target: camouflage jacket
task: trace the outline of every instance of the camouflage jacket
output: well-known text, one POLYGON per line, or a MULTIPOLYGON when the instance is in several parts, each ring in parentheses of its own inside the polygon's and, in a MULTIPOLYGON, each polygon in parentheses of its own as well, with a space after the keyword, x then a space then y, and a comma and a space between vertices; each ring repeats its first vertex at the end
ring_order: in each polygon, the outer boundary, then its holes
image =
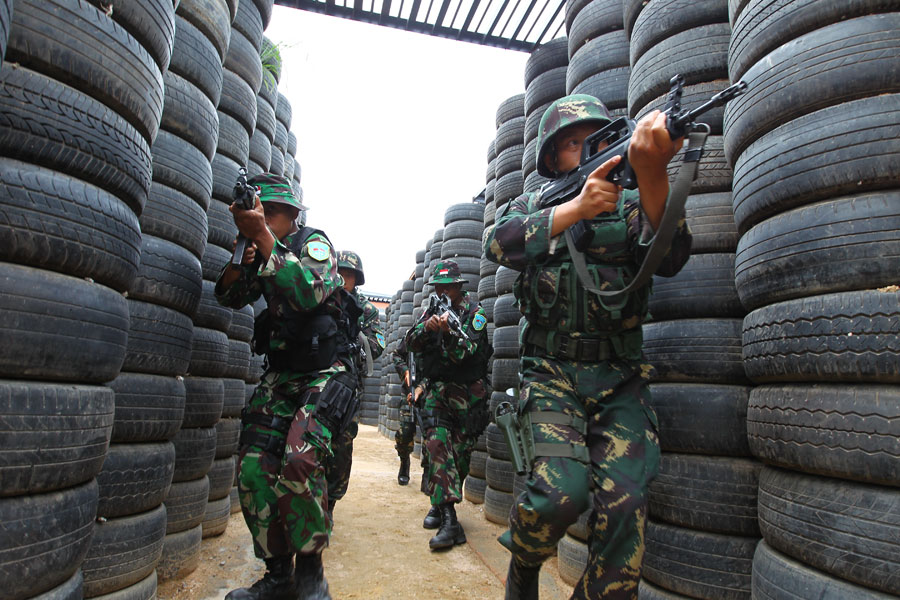
MULTIPOLYGON (((405 394, 410 392, 405 380, 405 375, 409 367, 409 351, 406 342, 405 336, 401 338, 397 347, 391 355, 392 363, 400 379, 401 385, 405 394)), ((419 379, 418 383, 422 383, 422 379, 421 373, 417 373, 419 379)))
POLYGON ((424 324, 431 315, 423 314, 415 325, 408 330, 405 339, 405 346, 422 357, 420 378, 451 381, 467 379, 472 382, 486 375, 486 365, 492 351, 487 336, 487 320, 484 310, 471 293, 464 293, 461 301, 454 309, 469 340, 467 340, 451 331, 447 333, 427 331, 424 324))
MULTIPOLYGON (((613 336, 636 330, 646 318, 650 286, 630 294, 624 303, 609 307, 599 297, 586 291, 577 277, 564 236, 550 236, 555 207, 540 208, 536 192, 520 196, 498 211, 495 224, 484 231, 483 245, 486 257, 499 264, 522 272, 517 281, 515 292, 529 325, 573 336, 613 336)), ((620 195, 618 210, 595 217, 591 222, 595 238, 584 254, 590 274, 601 289, 621 289, 635 275, 649 249, 654 233, 640 205, 637 190, 624 190, 620 195)), ((692 237, 686 222, 682 218, 666 257, 656 273, 662 276, 671 276, 677 273, 689 258, 692 237)))
MULTIPOLYGON (((340 316, 340 307, 334 292, 344 284, 338 272, 336 254, 327 237, 316 231, 305 240, 293 239, 301 232, 295 232, 276 242, 267 263, 263 265, 241 265, 240 277, 226 288, 222 284, 222 278, 228 265, 223 268, 216 282, 215 295, 221 305, 237 309, 253 302, 263 295, 267 302, 270 317, 275 325, 272 331, 277 332, 283 328, 279 326, 289 316, 299 313, 309 313, 321 307, 334 316, 340 316)), ((286 341, 273 332, 268 350, 287 350, 286 341)))
POLYGON ((381 330, 379 318, 379 310, 366 297, 354 289, 352 294, 363 311, 359 319, 359 323, 360 329, 368 341, 373 360, 378 358, 383 352, 385 348, 385 339, 381 330))

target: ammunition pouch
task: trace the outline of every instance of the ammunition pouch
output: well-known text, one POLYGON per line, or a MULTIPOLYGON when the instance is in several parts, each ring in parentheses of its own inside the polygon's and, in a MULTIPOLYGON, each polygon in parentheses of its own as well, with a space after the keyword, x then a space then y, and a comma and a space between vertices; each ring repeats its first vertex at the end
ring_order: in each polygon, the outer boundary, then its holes
POLYGON ((338 359, 338 327, 334 318, 326 313, 309 317, 286 320, 279 337, 288 341, 288 350, 270 350, 267 354, 269 367, 277 371, 290 370, 304 372, 318 371, 329 367, 338 359))
POLYGON ((272 330, 270 321, 268 308, 261 311, 254 320, 253 336, 251 342, 251 347, 254 353, 260 355, 264 355, 268 353, 270 344, 272 330))
POLYGON ((483 401, 470 408, 463 422, 463 430, 467 436, 474 438, 478 437, 485 429, 490 422, 491 418, 490 412, 486 402, 483 401))
POLYGON ((328 381, 316 400, 313 416, 329 429, 334 439, 344 433, 356 416, 359 406, 359 401, 356 392, 356 377, 354 373, 347 371, 341 371, 335 375, 328 381))
POLYGON ((273 415, 269 415, 258 413, 249 413, 245 407, 241 414, 241 421, 243 425, 257 425, 266 429, 283 434, 282 437, 256 430, 243 429, 240 435, 239 442, 240 447, 254 447, 265 453, 270 454, 279 458, 283 457, 286 445, 286 438, 292 424, 292 420, 273 415))
POLYGON ((426 409, 422 408, 418 409, 421 416, 421 426, 425 431, 441 427, 452 430, 456 429, 458 425, 458 421, 450 412, 439 409, 426 409))

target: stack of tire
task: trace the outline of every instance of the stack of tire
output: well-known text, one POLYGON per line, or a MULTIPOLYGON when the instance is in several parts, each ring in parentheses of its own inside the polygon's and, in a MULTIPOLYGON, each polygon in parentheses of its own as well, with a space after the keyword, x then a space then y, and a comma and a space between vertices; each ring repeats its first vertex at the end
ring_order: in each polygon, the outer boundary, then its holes
POLYGON ((552 102, 566 95, 569 49, 569 42, 565 36, 550 41, 534 50, 526 63, 524 77, 525 88, 524 103, 524 129, 520 130, 518 144, 523 144, 518 165, 521 169, 522 188, 513 187, 514 178, 508 181, 510 188, 506 189, 507 181, 501 182, 500 139, 505 129, 513 125, 513 119, 498 128, 497 139, 497 186, 495 190, 495 200, 498 208, 509 199, 515 198, 524 191, 529 192, 538 190, 547 179, 537 173, 536 167, 537 137, 540 121, 545 111, 552 102))
MULTIPOLYGON (((403 281, 394 313, 396 319, 392 331, 392 346, 395 350, 399 344, 401 338, 412 325, 414 307, 413 303, 415 279, 408 279, 403 281)), ((399 428, 400 410, 401 403, 405 401, 399 376, 394 369, 389 369, 387 376, 386 402, 387 406, 386 430, 385 435, 391 439, 399 428)))
POLYGON ((261 61, 261 83, 257 88, 255 129, 251 135, 249 154, 250 159, 248 169, 250 175, 269 171, 272 164, 272 153, 276 127, 276 107, 279 99, 278 84, 280 77, 281 62, 275 46, 268 37, 263 36, 261 43, 261 60, 267 64, 266 68, 262 68, 261 61))
POLYGON ((138 354, 130 343, 128 292, 137 285, 142 240, 139 221, 150 191, 151 145, 156 138, 163 107, 163 74, 169 66, 174 23, 171 1, 127 5, 113 18, 87 2, 19 0, 10 19, 8 1, 0 9, 0 39, 6 60, 0 71, 0 152, 0 171, 0 273, 4 282, 0 299, 0 327, 4 332, 0 363, 0 430, 4 439, 0 499, 0 575, 7 598, 94 596, 125 588, 142 598, 153 597, 166 517, 162 501, 175 461, 171 439, 180 422, 185 390, 175 376, 147 377, 161 388, 155 413, 139 392, 118 404, 118 390, 104 385, 135 365, 138 354), (158 420, 144 419, 152 411, 158 420))
POLYGON ((427 256, 427 260, 423 259, 426 265, 425 272, 427 275, 424 280, 422 295, 422 302, 424 303, 434 291, 434 286, 429 283, 434 271, 435 266, 440 262, 444 235, 444 229, 439 229, 435 231, 432 241, 431 247, 427 256))
POLYGON ((8 40, 12 9, 12 0, 0 0, 0 64, 1 66, 4 57, 8 40))
POLYGON ((623 12, 623 0, 577 0, 567 2, 565 17, 568 45, 568 67, 566 73, 566 94, 589 94, 601 100, 614 116, 624 116, 627 111, 627 93, 630 74, 629 43, 624 27, 623 12))
MULTIPOLYGON (((396 409, 399 404, 394 386, 400 382, 395 372, 388 370, 383 375, 382 381, 383 393, 379 414, 379 427, 382 434, 386 437, 392 437, 397 428, 396 419, 397 412, 391 412, 391 408, 396 409), (393 415, 393 422, 390 421, 393 415)), ((399 330, 398 323, 402 290, 397 290, 392 297, 387 318, 389 342, 388 347, 392 351, 397 348, 399 330)))
POLYGON ((896 257, 900 244, 900 156, 896 142, 900 129, 900 81, 897 57, 900 52, 900 13, 896 4, 868 1, 846 3, 801 1, 773 3, 750 0, 731 4, 733 29, 729 54, 730 78, 748 82, 748 92, 730 103, 724 116, 725 152, 734 166, 733 210, 739 233, 735 270, 737 293, 748 312, 742 330, 744 368, 757 387, 751 391, 747 416, 750 451, 766 464, 759 477, 759 523, 763 539, 752 558, 752 597, 808 597, 877 598, 900 596, 900 555, 895 541, 900 533, 900 472, 897 442, 900 437, 900 367, 898 269, 896 257))

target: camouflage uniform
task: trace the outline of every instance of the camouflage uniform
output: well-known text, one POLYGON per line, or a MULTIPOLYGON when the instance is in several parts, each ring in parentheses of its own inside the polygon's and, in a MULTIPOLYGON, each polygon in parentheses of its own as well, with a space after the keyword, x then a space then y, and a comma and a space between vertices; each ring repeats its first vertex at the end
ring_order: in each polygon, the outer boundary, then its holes
MULTIPOLYGON (((326 474, 328 485, 329 511, 333 511, 334 504, 345 495, 349 484, 352 462, 353 442, 358 433, 359 416, 358 412, 349 427, 340 435, 332 441, 333 456, 326 463, 326 474)), ((368 350, 371 354, 372 361, 383 353, 385 342, 380 326, 378 309, 363 295, 354 289, 352 296, 362 310, 362 314, 359 318, 359 327, 368 342, 368 350)), ((359 375, 359 384, 357 388, 357 394, 361 394, 366 367, 360 354, 360 361, 357 367, 359 375)))
POLYGON ((410 406, 406 400, 407 395, 412 392, 406 384, 405 375, 409 369, 408 360, 408 351, 404 337, 399 343, 397 348, 392 354, 392 360, 394 367, 400 378, 403 394, 403 398, 400 405, 400 412, 399 427, 394 437, 396 451, 400 457, 408 457, 414 450, 414 442, 416 427, 415 419, 410 406))
MULTIPOLYGON (((276 369, 269 365, 243 414, 242 443, 239 457, 238 486, 243 515, 251 533, 255 555, 264 559, 293 555, 319 555, 328 543, 332 523, 326 509, 327 491, 323 462, 331 453, 332 431, 312 415, 319 395, 332 378, 348 369, 345 364, 336 359, 331 365, 312 370, 276 369)), ((226 288, 221 282, 226 266, 216 284, 216 298, 222 305, 237 309, 265 296, 274 327, 266 352, 271 360, 272 353, 288 350, 288 340, 279 333, 289 317, 320 310, 332 315, 341 314, 335 292, 342 286, 335 253, 324 234, 315 233, 301 240, 302 230, 277 240, 266 265, 241 265, 240 278, 226 288)))
MULTIPOLYGON (((426 331, 425 323, 431 315, 426 312, 407 333, 405 340, 409 349, 422 355, 423 380, 427 381, 425 394, 419 399, 425 429, 423 447, 428 456, 428 464, 424 479, 425 493, 430 496, 432 506, 461 503, 464 479, 468 474, 471 455, 478 437, 486 424, 485 420, 471 417, 484 414, 490 390, 485 376, 490 350, 487 338, 486 316, 479 303, 470 294, 463 292, 461 302, 453 309, 459 316, 462 328, 469 337, 468 341, 454 334, 426 331)), ((441 274, 443 265, 449 266, 450 277, 460 281, 458 267, 453 261, 445 261, 436 265, 435 274, 441 274)), ((435 278, 431 282, 443 280, 435 278)))
MULTIPOLYGON (((584 511, 591 506, 588 566, 572 598, 636 599, 643 554, 648 485, 657 472, 659 457, 656 415, 650 406, 648 384, 653 368, 643 360, 641 323, 647 318, 649 285, 611 306, 585 290, 577 276, 564 236, 549 236, 555 208, 540 209, 537 193, 519 196, 499 211, 495 224, 484 232, 484 249, 488 259, 521 272, 513 289, 527 322, 520 333, 521 351, 519 419, 530 418, 536 457, 525 489, 511 508, 510 529, 499 538, 520 564, 533 569, 555 553, 557 542, 584 511)), ((647 251, 653 232, 641 208, 637 190, 623 190, 616 211, 599 215, 590 222, 595 235, 584 255, 595 286, 618 290, 635 275, 647 251)), ((546 112, 539 128, 547 136, 578 120, 608 121, 608 117, 585 110, 584 95, 556 101, 546 112)), ((689 257, 691 236, 683 219, 658 274, 668 277, 677 273, 689 257)), ((556 176, 543 163, 543 151, 538 162, 544 176, 556 176)))

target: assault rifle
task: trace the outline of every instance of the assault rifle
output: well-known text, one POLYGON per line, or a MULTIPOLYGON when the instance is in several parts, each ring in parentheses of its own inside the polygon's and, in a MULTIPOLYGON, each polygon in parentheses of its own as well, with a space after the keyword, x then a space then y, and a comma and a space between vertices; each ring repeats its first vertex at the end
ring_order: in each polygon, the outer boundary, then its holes
POLYGON ((427 316, 441 316, 446 313, 448 316, 448 324, 451 330, 464 340, 469 341, 469 337, 465 332, 459 318, 452 309, 452 303, 446 294, 436 295, 438 294, 432 294, 429 299, 429 303, 423 314, 427 316))
POLYGON ((413 352, 409 351, 407 355, 408 365, 406 381, 407 386, 410 392, 410 408, 415 418, 422 436, 425 436, 425 429, 422 418, 416 403, 415 392, 418 383, 416 370, 415 357, 413 352))
MULTIPOLYGON (((240 209, 245 210, 249 210, 254 209, 257 192, 255 187, 247 183, 247 171, 243 166, 239 170, 237 181, 233 189, 233 199, 240 209)), ((232 265, 238 266, 242 263, 245 250, 249 241, 244 235, 239 232, 234 252, 231 261, 232 265)))
MULTIPOLYGON (((635 121, 621 116, 586 138, 583 145, 580 165, 560 178, 547 183, 541 190, 541 208, 559 205, 577 196, 582 189, 589 175, 608 160, 621 154, 622 160, 607 174, 607 179, 625 189, 634 189, 638 187, 636 176, 628 160, 628 147, 636 125, 635 121), (605 142, 606 146, 598 149, 598 145, 605 142)), ((708 125, 694 121, 698 116, 716 107, 723 105, 746 90, 747 84, 741 81, 712 96, 710 100, 690 111, 684 110, 681 105, 682 90, 684 77, 676 74, 670 81, 671 86, 663 112, 667 115, 666 126, 670 136, 674 140, 684 136, 700 125, 709 130, 708 125)), ((587 220, 582 220, 569 227, 576 250, 584 252, 592 242, 593 233, 587 220)), ((692 155, 685 154, 685 161, 699 161, 702 146, 692 155)))

